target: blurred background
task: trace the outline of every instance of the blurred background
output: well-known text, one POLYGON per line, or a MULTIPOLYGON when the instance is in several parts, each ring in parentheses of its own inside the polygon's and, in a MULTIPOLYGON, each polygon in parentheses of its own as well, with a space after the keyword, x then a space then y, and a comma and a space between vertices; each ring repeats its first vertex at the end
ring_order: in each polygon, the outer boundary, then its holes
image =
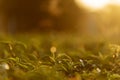
POLYGON ((79 36, 83 35, 99 37, 111 37, 118 38, 120 33, 120 22, 119 24, 120 18, 120 0, 33 0, 0 0, 0 33, 5 34, 10 34, 29 33, 59 33, 67 33, 81 35, 79 36))

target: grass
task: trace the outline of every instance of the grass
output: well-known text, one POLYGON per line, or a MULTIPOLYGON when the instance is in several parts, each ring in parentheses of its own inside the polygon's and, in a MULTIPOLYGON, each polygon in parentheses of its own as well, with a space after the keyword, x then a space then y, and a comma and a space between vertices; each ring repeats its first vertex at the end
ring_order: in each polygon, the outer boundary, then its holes
POLYGON ((43 35, 31 36, 24 35, 20 36, 0 37, 0 80, 119 80, 120 78, 120 69, 119 71, 120 65, 120 46, 117 44, 110 44, 109 42, 101 41, 88 41, 88 42, 81 38, 78 39, 71 35, 72 36, 63 36, 43 35))

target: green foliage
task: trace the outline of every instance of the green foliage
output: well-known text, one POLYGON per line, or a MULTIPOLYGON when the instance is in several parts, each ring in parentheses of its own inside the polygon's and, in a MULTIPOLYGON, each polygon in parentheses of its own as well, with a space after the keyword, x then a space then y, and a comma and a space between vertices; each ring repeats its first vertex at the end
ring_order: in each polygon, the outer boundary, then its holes
POLYGON ((44 37, 38 38, 40 37, 29 38, 28 39, 24 38, 23 39, 17 38, 0 40, 0 80, 67 80, 71 78, 77 77, 77 80, 119 80, 120 78, 120 46, 115 44, 109 44, 101 42, 90 43, 79 44, 69 41, 67 42, 67 40, 63 41, 58 39, 55 40, 51 38, 48 41, 48 39, 44 37), (68 44, 64 44, 66 41, 67 43, 68 44))

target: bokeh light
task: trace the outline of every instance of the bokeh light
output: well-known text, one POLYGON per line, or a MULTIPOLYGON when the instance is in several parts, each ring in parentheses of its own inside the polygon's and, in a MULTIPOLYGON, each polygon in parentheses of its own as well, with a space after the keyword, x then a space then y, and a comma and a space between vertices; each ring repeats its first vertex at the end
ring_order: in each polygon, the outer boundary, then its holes
POLYGON ((76 2, 78 5, 82 5, 81 4, 85 7, 90 8, 88 9, 93 9, 94 10, 103 8, 109 4, 110 0, 76 0, 76 2))
POLYGON ((110 4, 114 5, 118 5, 116 6, 120 5, 120 0, 111 0, 110 3, 110 4))

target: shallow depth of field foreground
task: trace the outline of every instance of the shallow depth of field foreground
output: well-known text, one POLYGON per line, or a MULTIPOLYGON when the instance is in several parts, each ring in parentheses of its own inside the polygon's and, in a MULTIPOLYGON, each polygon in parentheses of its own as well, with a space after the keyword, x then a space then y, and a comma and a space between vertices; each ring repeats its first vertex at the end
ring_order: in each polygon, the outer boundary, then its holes
POLYGON ((120 0, 33 0, 0 0, 0 80, 120 80, 120 37, 119 39, 120 31, 120 0))

